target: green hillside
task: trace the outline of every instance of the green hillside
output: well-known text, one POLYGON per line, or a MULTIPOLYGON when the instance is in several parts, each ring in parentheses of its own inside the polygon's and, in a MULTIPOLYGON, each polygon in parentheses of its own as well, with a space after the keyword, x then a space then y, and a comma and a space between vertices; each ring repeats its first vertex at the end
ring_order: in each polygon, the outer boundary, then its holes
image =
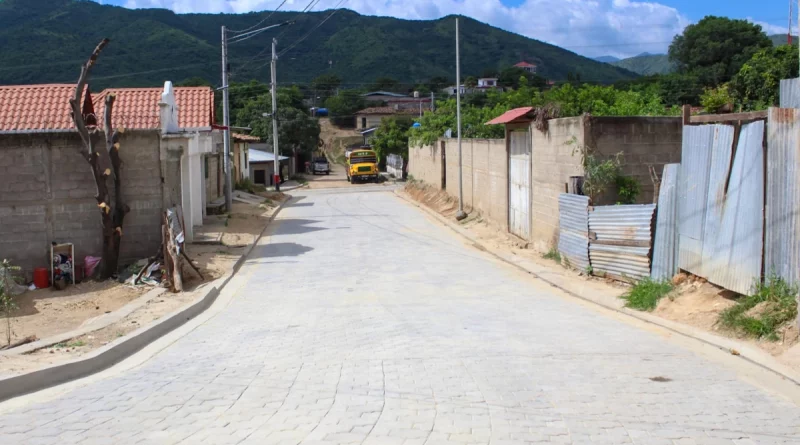
MULTIPOLYGON (((785 34, 777 34, 773 35, 768 36, 775 46, 779 46, 787 44, 787 35, 785 34)), ((793 36, 793 44, 797 45, 797 42, 798 36, 793 36)))
POLYGON ((672 65, 669 61, 667 55, 662 54, 656 55, 650 54, 646 54, 624 59, 610 64, 633 72, 642 75, 667 74, 674 71, 672 65))
MULTIPOLYGON (((220 76, 220 28, 223 24, 234 30, 249 28, 268 13, 232 14, 178 14, 162 9, 131 10, 84 0, 0 0, 0 84, 73 82, 79 73, 80 65, 101 38, 108 37, 112 42, 102 56, 94 72, 93 87, 158 85, 167 79, 176 81, 199 76, 217 86, 220 76)), ((350 85, 370 82, 382 75, 410 84, 438 76, 455 77, 454 20, 452 16, 430 21, 413 21, 360 15, 348 10, 341 10, 285 55, 278 63, 279 83, 306 83, 322 73, 333 72, 350 85)), ((525 60, 539 64, 541 74, 558 82, 577 72, 583 80, 608 83, 636 77, 633 73, 577 55, 564 49, 512 33, 467 18, 462 20, 462 71, 465 75, 479 75, 488 69, 498 69, 525 60)), ((268 32, 230 47, 232 81, 269 80, 268 47, 271 38, 280 32, 268 32)), ((330 11, 299 14, 295 12, 276 13, 267 24, 297 19, 279 39, 279 49, 286 48, 323 20, 330 11)))

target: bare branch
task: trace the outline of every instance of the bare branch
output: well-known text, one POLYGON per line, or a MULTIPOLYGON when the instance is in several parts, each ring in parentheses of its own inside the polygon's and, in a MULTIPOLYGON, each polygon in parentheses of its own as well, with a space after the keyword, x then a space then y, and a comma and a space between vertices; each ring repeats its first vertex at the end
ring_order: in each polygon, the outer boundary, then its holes
POLYGON ((81 73, 77 83, 74 95, 70 100, 72 112, 72 117, 78 132, 87 148, 90 156, 93 150, 91 139, 82 114, 81 103, 89 76, 91 69, 94 65, 100 53, 109 42, 109 39, 103 39, 95 49, 90 57, 81 69, 81 73))

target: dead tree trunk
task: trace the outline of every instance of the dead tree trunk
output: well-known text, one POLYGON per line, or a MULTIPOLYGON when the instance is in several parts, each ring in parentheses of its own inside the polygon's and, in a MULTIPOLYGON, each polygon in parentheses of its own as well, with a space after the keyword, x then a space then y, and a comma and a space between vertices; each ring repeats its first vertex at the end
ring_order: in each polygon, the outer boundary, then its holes
POLYGON ((83 93, 86 88, 90 72, 100 53, 110 41, 105 38, 95 49, 89 59, 82 68, 73 97, 70 101, 73 121, 86 149, 84 156, 91 168, 96 186, 96 200, 101 214, 103 247, 101 269, 101 278, 108 278, 117 273, 121 238, 124 217, 129 212, 129 208, 124 202, 121 187, 121 160, 119 154, 119 137, 123 130, 114 130, 111 119, 115 96, 110 93, 105 99, 104 122, 105 148, 98 150, 95 146, 92 136, 96 131, 95 127, 90 128, 86 123, 87 116, 82 113, 81 99, 85 97, 89 100, 89 95, 83 93), (113 181, 113 203, 109 187, 109 181, 113 181))

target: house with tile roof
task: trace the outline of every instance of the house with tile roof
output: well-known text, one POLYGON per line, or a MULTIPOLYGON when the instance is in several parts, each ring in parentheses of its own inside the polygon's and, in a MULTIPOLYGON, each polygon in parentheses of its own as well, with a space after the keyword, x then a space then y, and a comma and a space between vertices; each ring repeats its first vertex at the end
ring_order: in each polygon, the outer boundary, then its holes
POLYGON ((522 61, 514 65, 514 67, 520 68, 532 74, 536 74, 538 70, 538 66, 535 64, 530 63, 525 61, 522 61))
MULTIPOLYGON (((84 155, 85 149, 72 121, 69 102, 76 86, 69 84, 0 86, 0 173, 4 178, 0 185, 0 249, 8 258, 28 272, 37 267, 49 267, 49 247, 52 242, 73 242, 80 259, 88 255, 99 256, 102 250, 101 224, 95 199, 96 185, 84 155)), ((187 227, 187 239, 191 240, 193 225, 201 225, 206 202, 221 194, 221 187, 208 187, 210 172, 203 170, 204 161, 211 157, 219 158, 223 136, 215 126, 213 91, 209 88, 174 88, 168 82, 164 88, 112 89, 93 94, 87 91, 83 99, 83 110, 87 123, 97 129, 96 137, 101 141, 105 96, 115 94, 116 98, 112 118, 112 126, 126 129, 120 140, 120 153, 123 163, 121 177, 126 202, 131 209, 125 219, 121 256, 122 262, 152 256, 161 246, 161 217, 163 209, 179 204, 183 206, 187 227)))

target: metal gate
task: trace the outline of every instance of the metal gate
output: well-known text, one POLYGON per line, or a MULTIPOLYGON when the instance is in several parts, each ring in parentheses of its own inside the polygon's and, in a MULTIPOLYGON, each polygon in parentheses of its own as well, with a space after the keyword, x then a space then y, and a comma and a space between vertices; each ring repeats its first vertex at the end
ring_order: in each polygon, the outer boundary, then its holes
POLYGON ((528 130, 512 130, 510 134, 509 161, 509 212, 508 219, 510 232, 526 240, 530 238, 530 227, 531 217, 530 212, 531 184, 531 137, 528 130))

